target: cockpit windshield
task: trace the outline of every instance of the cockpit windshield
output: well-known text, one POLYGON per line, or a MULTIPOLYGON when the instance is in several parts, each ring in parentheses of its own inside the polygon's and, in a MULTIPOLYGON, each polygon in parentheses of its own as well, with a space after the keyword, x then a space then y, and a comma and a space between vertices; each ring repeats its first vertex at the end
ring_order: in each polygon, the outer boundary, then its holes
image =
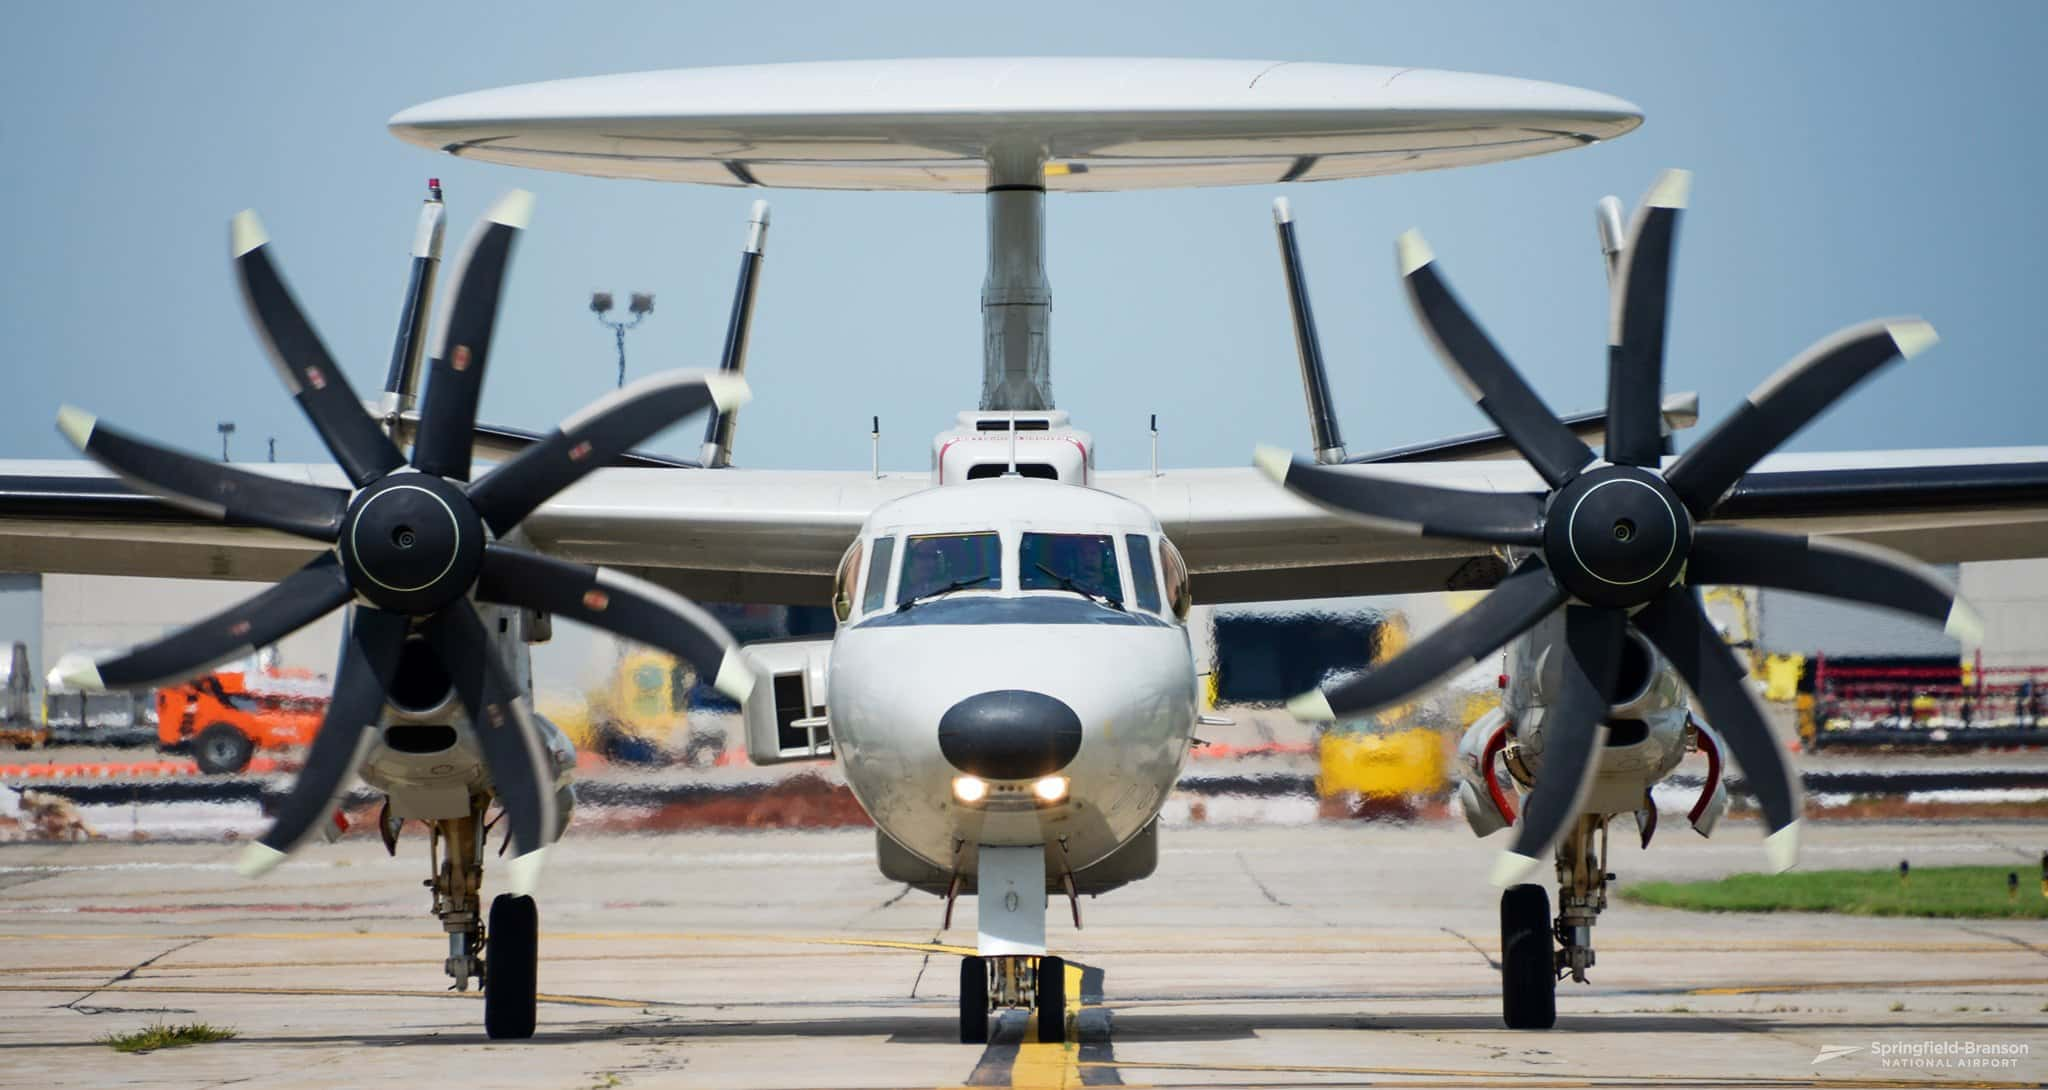
POLYGON ((999 589, 1001 582, 1001 548, 999 535, 994 532, 917 535, 908 537, 896 601, 901 606, 951 591, 973 588, 999 589))
POLYGON ((1022 536, 1019 560, 1020 587, 1024 590, 1067 590, 1102 599, 1106 603, 1120 606, 1124 598, 1113 537, 1105 534, 1063 534, 1026 532, 1022 536))

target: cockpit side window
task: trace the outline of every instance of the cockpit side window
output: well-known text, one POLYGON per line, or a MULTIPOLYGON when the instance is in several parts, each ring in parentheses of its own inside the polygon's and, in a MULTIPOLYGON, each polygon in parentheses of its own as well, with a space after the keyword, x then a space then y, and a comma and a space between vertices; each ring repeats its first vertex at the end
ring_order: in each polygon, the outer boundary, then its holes
POLYGON ((990 531, 959 534, 912 535, 908 538, 896 600, 899 605, 950 591, 971 589, 996 590, 1001 586, 1001 548, 999 535, 990 531))
POLYGON ((1159 612, 1161 604, 1158 579, 1152 557, 1150 539, 1144 534, 1128 534, 1125 538, 1130 564, 1135 597, 1139 607, 1148 611, 1159 612))
POLYGON ((857 539, 845 553, 835 573, 832 600, 832 606, 837 621, 844 622, 851 616, 854 581, 859 571, 859 564, 863 551, 862 542, 857 539))
POLYGON ((1026 532, 1022 536, 1019 557, 1019 588, 1026 590, 1071 590, 1121 603, 1124 597, 1113 536, 1105 534, 1063 534, 1026 532))
POLYGON ((1170 542, 1163 538, 1159 542, 1159 553, 1164 574, 1169 607, 1178 619, 1185 621, 1192 604, 1188 573, 1185 563, 1178 551, 1170 542))
POLYGON ((867 578, 862 597, 862 613, 869 613, 881 608, 885 601, 896 537, 892 535, 875 538, 873 555, 868 568, 867 578))

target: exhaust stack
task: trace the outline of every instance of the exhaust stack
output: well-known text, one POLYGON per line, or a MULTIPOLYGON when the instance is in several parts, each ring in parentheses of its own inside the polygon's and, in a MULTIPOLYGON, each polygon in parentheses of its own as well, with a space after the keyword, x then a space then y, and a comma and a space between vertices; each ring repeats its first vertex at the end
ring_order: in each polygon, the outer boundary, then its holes
MULTIPOLYGON (((720 363, 720 371, 736 374, 744 373, 754 301, 765 251, 765 241, 770 219, 769 203, 758 199, 753 205, 720 363)), ((737 412, 714 410, 707 426, 701 457, 704 468, 729 467, 737 412)))
POLYGON ((445 209, 439 179, 428 179, 429 194, 421 208, 411 252, 412 256, 410 275, 379 410, 389 429, 399 415, 415 409, 421 361, 445 231, 445 209))
POLYGON ((1322 464, 1339 464, 1346 460, 1346 452, 1332 408, 1328 379, 1308 294, 1289 202, 1283 197, 1275 200, 1273 210, 1307 405, 1313 447, 1317 461, 1322 464))

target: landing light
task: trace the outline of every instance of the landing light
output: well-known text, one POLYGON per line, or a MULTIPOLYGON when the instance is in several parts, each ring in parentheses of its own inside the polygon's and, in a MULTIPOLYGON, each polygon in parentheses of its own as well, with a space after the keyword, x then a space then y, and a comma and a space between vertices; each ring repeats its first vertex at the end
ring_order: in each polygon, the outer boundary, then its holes
POLYGON ((1049 776, 1035 782, 1033 789, 1038 798, 1046 802, 1058 802, 1066 796, 1069 783, 1065 776, 1049 776))
POLYGON ((954 779, 952 786, 953 792, 959 801, 971 803, 981 801, 988 792, 987 782, 972 776, 962 776, 954 779))

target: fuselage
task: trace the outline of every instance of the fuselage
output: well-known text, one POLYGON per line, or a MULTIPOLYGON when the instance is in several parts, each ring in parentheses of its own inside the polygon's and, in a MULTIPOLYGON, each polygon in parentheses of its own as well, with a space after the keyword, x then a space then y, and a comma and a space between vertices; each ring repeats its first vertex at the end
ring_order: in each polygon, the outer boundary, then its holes
POLYGON ((1049 874, 1081 870, 1111 854, 1152 822, 1180 774, 1195 726, 1197 684, 1185 624, 1186 570, 1150 512, 1138 504, 1079 485, 1007 476, 936 488, 885 505, 872 513, 841 570, 840 608, 845 614, 832 646, 826 709, 849 786, 885 835, 942 870, 970 869, 976 845, 1046 845, 1049 874))

